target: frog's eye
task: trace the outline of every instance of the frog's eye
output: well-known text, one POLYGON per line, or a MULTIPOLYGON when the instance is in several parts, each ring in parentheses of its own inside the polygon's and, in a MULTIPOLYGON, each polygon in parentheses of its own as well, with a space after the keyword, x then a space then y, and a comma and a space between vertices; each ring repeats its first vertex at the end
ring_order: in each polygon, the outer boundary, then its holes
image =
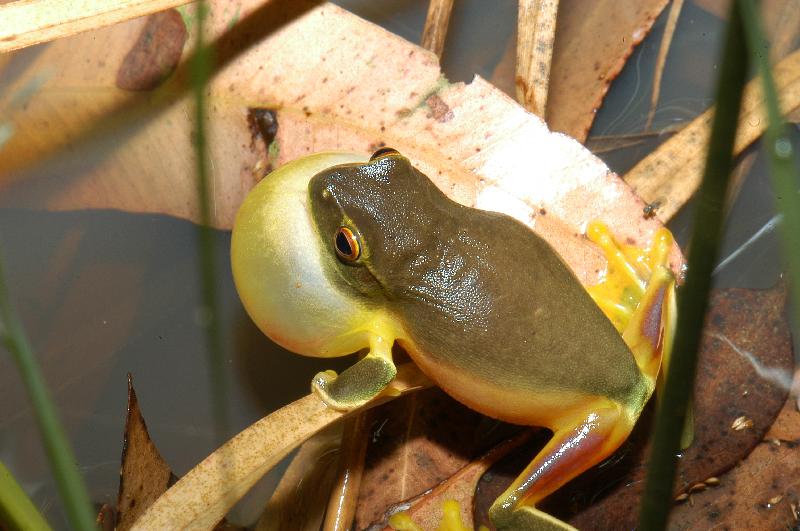
POLYGON ((371 157, 369 161, 373 161, 383 156, 388 155, 401 155, 398 151, 390 147, 384 147, 374 152, 371 157))
POLYGON ((337 255, 344 261, 350 263, 355 262, 361 256, 361 246, 359 236, 352 230, 346 226, 342 226, 337 229, 335 236, 335 247, 337 255))

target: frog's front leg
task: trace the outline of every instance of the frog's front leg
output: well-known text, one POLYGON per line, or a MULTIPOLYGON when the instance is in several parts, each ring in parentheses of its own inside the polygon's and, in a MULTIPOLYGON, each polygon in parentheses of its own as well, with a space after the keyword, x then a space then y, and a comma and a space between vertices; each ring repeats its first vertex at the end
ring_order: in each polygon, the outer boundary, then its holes
POLYGON ((490 509, 489 516, 496 528, 500 530, 562 530, 575 528, 534 507, 537 503, 580 474, 610 456, 627 438, 636 420, 625 408, 610 400, 601 398, 589 404, 584 412, 569 419, 564 419, 554 431, 553 437, 528 466, 495 502, 490 509))
POLYGON ((355 409, 366 403, 379 394, 386 388, 395 376, 397 371, 392 359, 391 347, 394 341, 394 337, 388 338, 384 335, 374 334, 369 337, 369 351, 361 360, 338 375, 335 371, 329 370, 318 373, 312 380, 312 391, 318 395, 326 404, 335 409, 345 411, 355 409))

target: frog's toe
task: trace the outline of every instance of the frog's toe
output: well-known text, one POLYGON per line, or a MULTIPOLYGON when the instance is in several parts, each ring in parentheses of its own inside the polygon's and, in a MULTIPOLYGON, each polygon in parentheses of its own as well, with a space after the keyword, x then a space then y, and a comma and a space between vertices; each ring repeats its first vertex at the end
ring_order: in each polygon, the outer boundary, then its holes
POLYGON ((327 405, 337 410, 346 411, 355 409, 363 405, 382 392, 396 375, 396 368, 392 362, 381 356, 368 355, 357 363, 338 375, 335 371, 329 370, 318 373, 312 380, 311 388, 327 405))
POLYGON ((525 506, 514 509, 509 509, 496 502, 494 506, 490 509, 489 515, 495 527, 498 531, 577 531, 574 527, 532 506, 525 506))

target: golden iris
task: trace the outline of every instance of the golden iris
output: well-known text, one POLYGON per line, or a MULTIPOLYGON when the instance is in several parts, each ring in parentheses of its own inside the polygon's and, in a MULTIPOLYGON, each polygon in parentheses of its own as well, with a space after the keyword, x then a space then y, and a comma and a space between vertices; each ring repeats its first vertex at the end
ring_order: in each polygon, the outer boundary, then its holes
POLYGON ((359 238, 355 232, 346 226, 340 226, 336 232, 335 237, 335 246, 336 252, 340 259, 346 262, 354 262, 361 256, 361 247, 359 238))

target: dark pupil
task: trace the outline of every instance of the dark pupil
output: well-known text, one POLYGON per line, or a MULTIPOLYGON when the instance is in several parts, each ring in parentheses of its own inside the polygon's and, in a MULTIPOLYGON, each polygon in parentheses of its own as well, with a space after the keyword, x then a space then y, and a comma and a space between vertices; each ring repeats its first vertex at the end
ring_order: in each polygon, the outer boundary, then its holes
POLYGON ((350 244, 349 240, 343 231, 339 231, 336 238, 336 246, 339 252, 343 255, 347 257, 352 256, 353 252, 352 248, 350 244))

